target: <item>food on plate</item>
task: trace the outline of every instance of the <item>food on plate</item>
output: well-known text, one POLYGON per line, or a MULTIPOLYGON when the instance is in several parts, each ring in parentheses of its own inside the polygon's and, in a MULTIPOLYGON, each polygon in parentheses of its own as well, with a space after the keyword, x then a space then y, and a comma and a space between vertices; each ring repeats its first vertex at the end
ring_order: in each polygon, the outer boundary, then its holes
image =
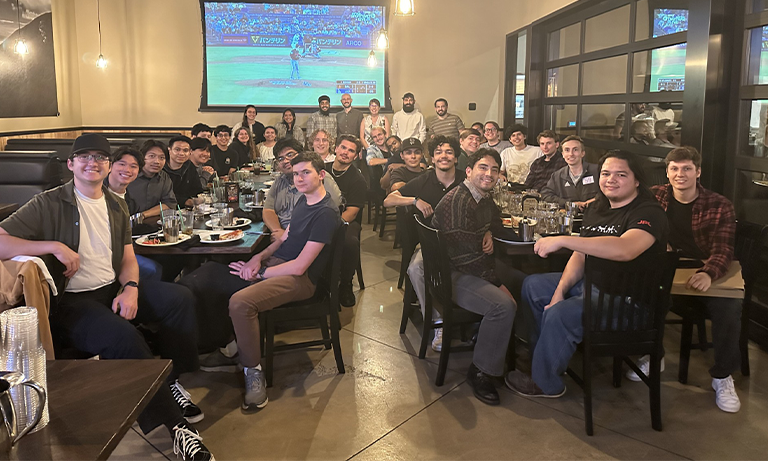
POLYGON ((222 234, 221 233, 218 237, 222 240, 235 240, 241 238, 244 234, 242 230, 237 230, 230 232, 222 234))

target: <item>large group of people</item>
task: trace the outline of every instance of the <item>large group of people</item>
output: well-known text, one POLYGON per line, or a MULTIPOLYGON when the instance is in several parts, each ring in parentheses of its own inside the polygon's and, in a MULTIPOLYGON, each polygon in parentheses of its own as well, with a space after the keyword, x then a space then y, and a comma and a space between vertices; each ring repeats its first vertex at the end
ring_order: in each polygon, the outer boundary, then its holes
MULTIPOLYGON (((466 127, 459 116, 449 113, 444 97, 434 102, 435 114, 427 119, 415 107, 415 95, 406 92, 391 122, 381 113, 379 100, 370 100, 368 115, 352 107, 352 95, 341 95, 341 110, 332 115, 328 95, 318 98, 319 110, 308 117, 305 136, 292 109, 286 109, 276 128, 258 123, 256 106, 245 107, 242 122, 234 127, 196 124, 191 137, 175 136, 166 144, 151 139, 138 148, 122 147, 113 153, 105 137, 86 133, 75 140, 67 165, 74 175, 72 182, 39 194, 0 224, 0 260, 28 254, 43 257, 60 291, 52 305, 51 322, 70 346, 106 359, 152 358, 153 352, 134 325, 140 322, 158 323, 159 354, 174 361, 171 375, 138 419, 145 433, 165 424, 185 459, 212 459, 193 425, 205 416, 179 382, 180 375, 200 368, 206 371, 243 368, 245 387, 242 409, 261 409, 269 402, 261 362, 259 313, 312 296, 328 260, 334 235, 343 222, 347 225, 339 288, 339 303, 347 308, 357 304, 351 283, 359 264, 362 214, 370 189, 382 190, 383 206, 406 207, 441 233, 450 265, 455 303, 482 316, 467 380, 479 400, 493 406, 501 401, 493 379, 504 375, 505 358, 518 308, 531 313, 531 375, 512 370, 505 377, 506 384, 516 395, 555 398, 566 392, 562 376, 581 338, 585 256, 627 262, 647 253, 672 249, 704 263, 687 284, 703 293, 726 272, 734 256, 735 214, 729 200, 700 186, 701 156, 691 147, 674 148, 665 158, 668 184, 649 188, 637 157, 621 151, 608 151, 596 164, 585 161, 586 146, 579 136, 560 137, 549 129, 537 134, 538 146, 528 145, 526 126, 501 127, 495 120, 466 127), (272 162, 279 175, 266 196, 262 216, 271 244, 249 259, 225 264, 210 261, 189 272, 168 260, 136 256, 131 242, 131 222, 157 217, 164 211, 190 206, 216 175, 224 177, 253 161, 272 162), (581 235, 546 237, 535 242, 534 253, 545 258, 562 249, 573 252, 562 273, 528 275, 497 263, 493 239, 504 227, 491 193, 500 181, 538 192, 546 202, 575 205, 584 212, 581 235), (205 321, 208 337, 202 337, 197 323, 205 321), (197 350, 214 351, 200 359, 197 350)), ((710 370, 718 408, 736 413, 741 406, 730 375, 739 365, 740 302, 701 295, 695 299, 712 317, 715 364, 710 370)), ((407 271, 422 309, 425 297, 423 256, 416 250, 407 271)), ((442 330, 437 328, 431 347, 442 350, 442 330)), ((640 357, 638 367, 647 374, 649 357, 640 357)), ((631 370, 628 379, 640 380, 631 370)))

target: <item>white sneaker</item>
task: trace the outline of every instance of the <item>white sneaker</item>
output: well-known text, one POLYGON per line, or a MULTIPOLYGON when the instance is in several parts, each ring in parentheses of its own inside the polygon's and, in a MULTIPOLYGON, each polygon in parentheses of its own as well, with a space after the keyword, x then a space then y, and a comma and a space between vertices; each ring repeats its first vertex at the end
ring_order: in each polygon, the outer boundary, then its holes
MULTIPOLYGON (((636 361, 636 366, 647 376, 649 376, 650 362, 650 355, 645 355, 636 361)), ((642 380, 635 372, 634 370, 630 369, 626 374, 627 379, 636 382, 641 382, 642 380)), ((660 370, 662 373, 665 369, 665 361, 662 356, 660 363, 660 370)))
POLYGON ((732 376, 721 379, 712 378, 712 387, 716 393, 716 405, 723 411, 733 413, 738 412, 740 408, 740 399, 736 393, 732 376))
POLYGON ((431 346, 434 352, 440 352, 442 348, 442 337, 443 329, 441 328, 436 328, 434 338, 431 346))

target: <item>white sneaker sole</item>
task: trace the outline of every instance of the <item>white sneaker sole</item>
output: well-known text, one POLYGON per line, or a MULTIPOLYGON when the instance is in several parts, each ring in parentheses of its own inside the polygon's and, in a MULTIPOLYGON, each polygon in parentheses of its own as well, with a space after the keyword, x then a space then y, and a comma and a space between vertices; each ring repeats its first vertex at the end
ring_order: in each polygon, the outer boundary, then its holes
MULTIPOLYGON (((642 380, 634 371, 630 369, 625 375, 628 380, 635 382, 642 382, 642 380)), ((660 372, 664 372, 665 370, 665 362, 663 357, 661 361, 660 372)))
POLYGON ((250 407, 254 407, 256 409, 261 409, 265 407, 268 403, 269 401, 268 396, 264 401, 264 402, 257 404, 248 404, 244 401, 241 406, 242 410, 249 411, 254 409, 250 407))
POLYGON ((187 422, 191 424, 197 423, 203 420, 205 415, 203 413, 200 414, 192 417, 184 417, 187 422))

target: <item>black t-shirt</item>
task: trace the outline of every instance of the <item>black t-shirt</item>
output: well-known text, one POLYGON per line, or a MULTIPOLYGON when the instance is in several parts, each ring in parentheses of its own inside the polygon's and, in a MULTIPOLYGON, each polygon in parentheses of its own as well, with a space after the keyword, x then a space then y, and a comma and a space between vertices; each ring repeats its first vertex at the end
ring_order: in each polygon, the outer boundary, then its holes
POLYGON ((242 167, 247 163, 251 162, 249 148, 244 144, 238 140, 234 140, 230 145, 227 152, 232 151, 237 152, 238 158, 237 162, 237 166, 242 167))
POLYGON ((294 208, 287 240, 272 255, 286 261, 296 260, 308 241, 326 244, 318 255, 307 270, 307 274, 312 283, 316 284, 325 268, 330 254, 330 247, 334 234, 340 223, 339 211, 330 199, 330 195, 326 193, 325 197, 319 202, 313 205, 308 205, 305 194, 301 196, 294 208))
POLYGON ((669 242, 673 249, 682 251, 682 256, 698 259, 705 259, 707 258, 695 243, 692 227, 692 211, 695 201, 687 204, 682 204, 675 199, 673 194, 669 194, 669 199, 666 212, 669 224, 670 230, 669 242))
POLYGON ((631 203, 619 208, 611 208, 600 211, 595 204, 591 204, 585 212, 581 232, 581 237, 610 236, 620 236, 630 229, 641 229, 651 234, 657 241, 644 253, 665 251, 669 234, 669 227, 666 215, 663 209, 654 198, 637 196, 631 203))
POLYGON ((211 157, 209 161, 206 165, 213 167, 218 176, 225 176, 229 174, 229 170, 232 168, 236 169, 240 163, 239 154, 237 150, 230 148, 223 152, 217 145, 213 145, 210 149, 211 157))
POLYGON ((344 172, 335 171, 332 167, 333 164, 326 164, 326 170, 332 175, 340 190, 342 195, 342 204, 345 209, 350 206, 359 208, 360 210, 355 219, 356 222, 361 223, 363 213, 361 212, 365 205, 367 197, 367 184, 361 172, 354 165, 350 165, 344 172))
POLYGON ((401 167, 392 171, 390 177, 390 184, 393 185, 399 182, 409 183, 411 180, 415 179, 423 174, 424 170, 416 172, 410 170, 406 167, 401 167))
POLYGON ((411 197, 418 198, 428 203, 435 209, 442 198, 446 193, 464 181, 465 173, 456 169, 454 182, 446 188, 437 178, 435 169, 429 169, 423 174, 408 182, 397 191, 404 197, 411 197))
POLYGON ((384 168, 384 172, 386 172, 391 164, 402 164, 406 163, 402 159, 399 154, 395 155, 392 155, 388 158, 384 168))

